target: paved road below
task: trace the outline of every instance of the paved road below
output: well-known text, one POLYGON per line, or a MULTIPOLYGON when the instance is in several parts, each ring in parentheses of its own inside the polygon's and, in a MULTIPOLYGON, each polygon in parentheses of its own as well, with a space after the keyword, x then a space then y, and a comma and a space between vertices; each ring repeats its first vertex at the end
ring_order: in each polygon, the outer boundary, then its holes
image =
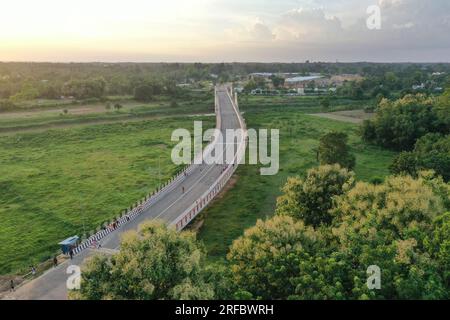
MULTIPOLYGON (((143 221, 150 219, 160 219, 170 223, 180 216, 184 211, 188 207, 207 191, 210 186, 216 181, 221 174, 223 169, 223 165, 215 165, 200 164, 195 166, 191 172, 180 180, 172 191, 163 194, 147 209, 133 220, 117 229, 116 231, 111 233, 101 241, 102 248, 109 249, 117 249, 120 244, 120 237, 122 233, 131 230, 136 230, 143 221)), ((16 292, 7 296, 6 299, 43 299, 58 300, 67 299, 67 295, 66 282, 69 276, 66 272, 68 265, 81 265, 84 259, 96 251, 92 249, 86 249, 79 254, 71 261, 67 261, 56 268, 50 270, 38 278, 25 284, 16 290, 16 292)), ((232 129, 239 128, 239 121, 226 87, 219 87, 217 91, 217 95, 219 107, 219 115, 221 118, 221 130, 224 134, 225 129, 232 129)), ((236 145, 234 141, 228 144, 226 142, 221 146, 221 150, 225 155, 228 150, 236 150, 236 145)))

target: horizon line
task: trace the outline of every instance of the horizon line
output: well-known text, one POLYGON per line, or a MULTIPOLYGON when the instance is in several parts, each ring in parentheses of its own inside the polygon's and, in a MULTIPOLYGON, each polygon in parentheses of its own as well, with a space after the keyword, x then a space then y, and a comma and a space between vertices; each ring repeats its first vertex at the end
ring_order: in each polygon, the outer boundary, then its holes
POLYGON ((0 60, 0 63, 21 63, 64 64, 124 64, 193 64, 197 63, 208 64, 258 64, 305 64, 310 63, 343 64, 367 63, 376 64, 450 64, 450 60, 446 62, 442 61, 376 61, 365 60, 343 61, 314 61, 310 60, 306 61, 271 61, 267 62, 261 61, 214 61, 216 62, 208 61, 199 61, 195 60, 189 61, 103 61, 99 60, 85 61, 50 61, 44 60, 40 61, 26 60, 0 60))

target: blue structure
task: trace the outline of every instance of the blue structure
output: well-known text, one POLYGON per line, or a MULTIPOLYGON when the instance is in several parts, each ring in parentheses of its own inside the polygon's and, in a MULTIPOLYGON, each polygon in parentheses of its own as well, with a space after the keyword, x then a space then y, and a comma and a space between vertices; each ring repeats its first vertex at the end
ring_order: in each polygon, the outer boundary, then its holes
POLYGON ((68 238, 57 244, 61 245, 62 252, 65 254, 68 254, 72 248, 73 250, 77 245, 79 238, 78 236, 74 236, 69 238, 68 238))

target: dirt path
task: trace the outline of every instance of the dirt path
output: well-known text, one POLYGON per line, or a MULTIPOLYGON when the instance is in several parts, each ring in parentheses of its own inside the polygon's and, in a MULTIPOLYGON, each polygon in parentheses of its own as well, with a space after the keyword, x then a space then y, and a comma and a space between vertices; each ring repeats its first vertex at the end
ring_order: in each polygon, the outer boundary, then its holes
POLYGON ((367 113, 363 111, 365 110, 350 110, 346 111, 341 111, 326 113, 321 113, 309 114, 311 115, 329 119, 345 122, 356 123, 354 124, 359 124, 366 120, 373 118, 375 114, 373 113, 367 113))

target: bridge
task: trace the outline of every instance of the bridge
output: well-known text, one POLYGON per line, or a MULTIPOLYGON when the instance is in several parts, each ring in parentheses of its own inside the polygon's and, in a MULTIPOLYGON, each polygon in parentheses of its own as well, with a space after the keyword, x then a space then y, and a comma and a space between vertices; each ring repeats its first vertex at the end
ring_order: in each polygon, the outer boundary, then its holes
POLYGON ((98 252, 113 254, 119 249, 121 234, 130 230, 137 230, 139 225, 146 220, 155 219, 163 220, 178 231, 182 230, 210 203, 226 184, 237 168, 245 153, 246 143, 246 129, 244 120, 239 112, 237 98, 230 86, 224 85, 215 88, 216 135, 202 153, 195 156, 201 160, 196 161, 175 177, 173 177, 167 185, 156 193, 142 201, 119 219, 115 229, 109 228, 102 230, 85 240, 75 249, 73 260, 68 260, 35 279, 25 283, 17 288, 15 292, 7 295, 6 299, 41 300, 62 300, 67 299, 67 293, 66 282, 69 276, 66 271, 70 265, 81 265, 87 257, 98 252), (218 152, 223 155, 232 154, 232 162, 224 164, 211 163, 205 160, 207 154, 211 154, 211 150, 215 150, 214 155, 218 152), (243 134, 233 137, 232 141, 227 141, 226 129, 242 129, 243 134), (224 140, 219 139, 217 132, 222 133, 224 140), (94 245, 100 245, 101 249, 94 249, 94 245))

